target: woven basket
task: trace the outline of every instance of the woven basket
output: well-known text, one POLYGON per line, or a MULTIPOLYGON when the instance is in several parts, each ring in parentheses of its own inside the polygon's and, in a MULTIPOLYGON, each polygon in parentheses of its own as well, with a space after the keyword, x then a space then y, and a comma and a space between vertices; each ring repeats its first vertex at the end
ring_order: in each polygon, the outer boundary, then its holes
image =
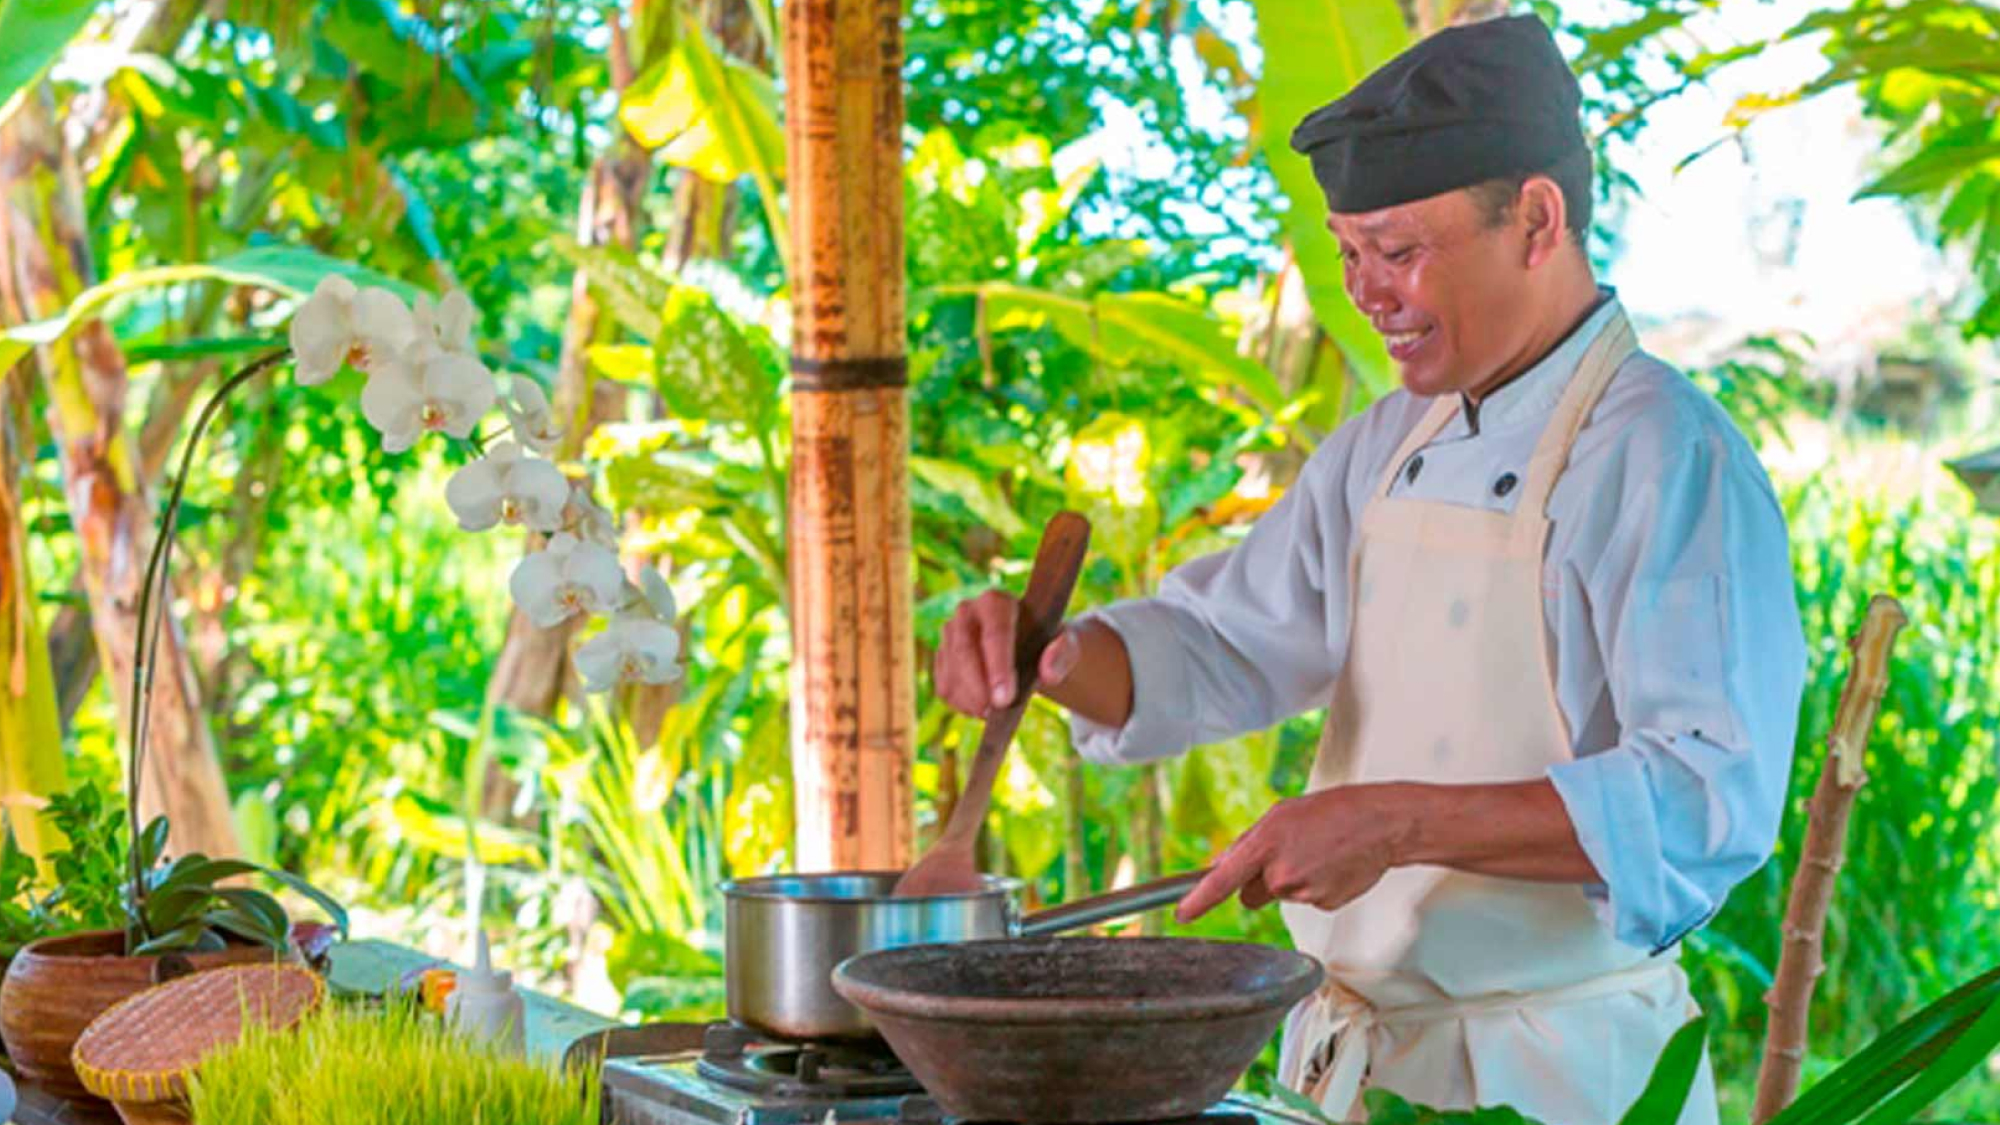
POLYGON ((247 1022, 282 1030, 291 1027, 325 999, 326 985, 320 976, 302 967, 287 965, 251 965, 212 970, 179 979, 132 996, 95 1019, 78 1040, 71 1061, 84 1086, 93 1094, 113 1102, 126 1125, 161 1125, 188 1121, 184 1107, 187 1077, 208 1053, 239 1040, 247 1022))

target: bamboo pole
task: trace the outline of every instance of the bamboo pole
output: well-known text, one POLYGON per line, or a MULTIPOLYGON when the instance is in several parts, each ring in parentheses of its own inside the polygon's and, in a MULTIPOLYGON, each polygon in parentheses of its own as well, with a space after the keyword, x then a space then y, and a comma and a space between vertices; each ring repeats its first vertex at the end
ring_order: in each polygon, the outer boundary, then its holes
POLYGON ((906 377, 904 339, 900 132, 903 125, 901 7, 897 0, 794 0, 786 5, 787 143, 795 271, 790 532, 793 683, 792 733, 800 868, 905 867, 913 840, 910 769, 915 724, 906 377))
POLYGON ((1830 755, 1808 806, 1808 827, 1800 860, 1794 875, 1783 927, 1783 944, 1774 983, 1764 997, 1770 1013, 1752 1118, 1757 1124, 1768 1120, 1790 1103, 1796 1093, 1806 1049, 1809 1008, 1817 980, 1824 973, 1824 927, 1842 863, 1848 819, 1856 794, 1865 780, 1864 753, 1886 687, 1890 649, 1897 632, 1908 620, 1897 600, 1879 594, 1871 599, 1860 631, 1848 642, 1853 659, 1827 739, 1830 755))

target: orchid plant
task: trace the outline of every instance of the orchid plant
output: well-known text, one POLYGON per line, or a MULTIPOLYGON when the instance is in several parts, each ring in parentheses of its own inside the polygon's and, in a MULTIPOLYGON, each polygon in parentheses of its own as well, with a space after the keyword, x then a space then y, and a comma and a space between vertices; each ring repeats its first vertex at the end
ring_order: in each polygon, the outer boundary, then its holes
POLYGON ((504 524, 543 534, 543 547, 520 560, 510 579, 510 594, 523 613, 538 627, 553 627, 579 615, 608 618, 608 626, 580 647, 574 659, 587 691, 603 692, 625 683, 664 684, 679 677, 675 598, 656 570, 643 568, 637 583, 627 578, 619 563, 616 527, 611 515, 591 499, 588 481, 573 481, 550 458, 563 436, 544 391, 530 377, 513 376, 502 400, 495 375, 479 360, 470 340, 477 312, 463 292, 452 291, 436 304, 421 295, 412 309, 388 289, 356 286, 344 276, 328 275, 291 320, 290 336, 299 381, 306 386, 326 382, 346 363, 368 376, 361 397, 362 414, 390 452, 407 451, 428 431, 471 442, 477 456, 449 479, 444 497, 463 530, 479 533, 504 524), (487 447, 476 427, 498 401, 512 435, 487 447))
MULTIPOLYGON (((680 676, 676 601, 666 581, 651 567, 640 568, 635 583, 620 566, 615 518, 591 498, 588 479, 573 480, 552 460, 564 435, 547 396, 533 378, 512 376, 502 394, 498 379, 472 346, 477 311, 465 293, 454 290, 436 302, 420 295, 413 306, 391 291, 330 273, 299 306, 289 324, 289 349, 263 356, 225 381, 204 406, 184 450, 142 584, 129 737, 128 808, 137 808, 167 579, 182 496, 202 437, 231 391, 290 358, 300 385, 324 385, 346 366, 365 375, 360 412, 388 452, 404 452, 432 432, 467 443, 475 456, 448 480, 444 498, 463 530, 477 533, 508 524, 538 534, 540 547, 524 555, 510 576, 510 594, 522 613, 538 627, 554 627, 581 616, 606 619, 606 626, 580 646, 573 657, 586 691, 599 694, 629 683, 660 685, 680 676), (478 427, 497 404, 505 415, 507 436, 491 441, 478 427)), ((128 876, 137 921, 128 944, 152 944, 144 907, 150 882, 135 818, 128 876)))

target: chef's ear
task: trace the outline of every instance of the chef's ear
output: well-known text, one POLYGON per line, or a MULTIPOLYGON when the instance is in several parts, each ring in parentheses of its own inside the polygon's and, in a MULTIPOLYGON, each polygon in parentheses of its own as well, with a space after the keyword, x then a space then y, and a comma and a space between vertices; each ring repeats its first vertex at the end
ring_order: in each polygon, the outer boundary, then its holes
POLYGON ((1550 176, 1538 174, 1530 176, 1523 182, 1516 204, 1516 213, 1526 240, 1526 265, 1530 268, 1539 267, 1563 249, 1568 238, 1566 201, 1559 185, 1550 176))

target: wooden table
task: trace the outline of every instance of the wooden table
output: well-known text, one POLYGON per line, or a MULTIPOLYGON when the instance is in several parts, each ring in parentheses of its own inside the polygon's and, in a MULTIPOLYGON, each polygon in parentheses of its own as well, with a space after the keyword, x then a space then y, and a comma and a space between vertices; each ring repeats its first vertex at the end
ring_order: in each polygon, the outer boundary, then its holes
MULTIPOLYGON (((364 940, 334 946, 328 980, 335 996, 381 996, 393 988, 407 971, 441 965, 456 967, 408 948, 382 941, 364 940)), ((618 1025, 615 1021, 538 992, 524 989, 525 1039, 530 1055, 558 1059, 570 1044, 584 1035, 618 1025)), ((20 1087, 20 1101, 13 1118, 15 1125, 119 1125, 119 1118, 102 1103, 95 1103, 100 1109, 58 1098, 31 1084, 20 1087)))

